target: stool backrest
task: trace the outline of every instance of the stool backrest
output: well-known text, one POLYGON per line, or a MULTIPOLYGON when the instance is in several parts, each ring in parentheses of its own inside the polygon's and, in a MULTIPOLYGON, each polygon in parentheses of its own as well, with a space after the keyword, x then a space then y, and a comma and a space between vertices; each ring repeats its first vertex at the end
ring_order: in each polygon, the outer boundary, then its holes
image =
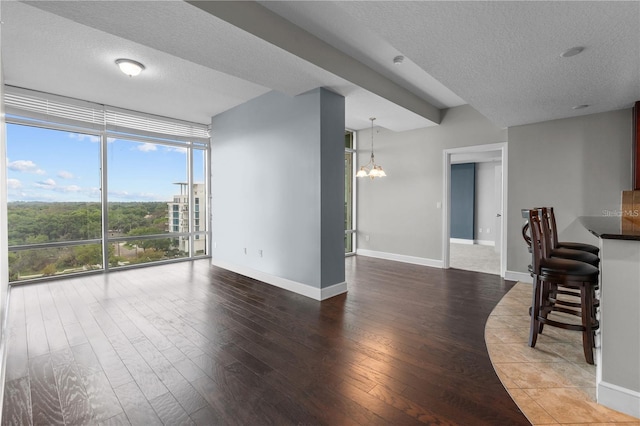
POLYGON ((548 257, 550 252, 550 242, 548 237, 548 232, 545 232, 545 227, 548 231, 548 225, 544 219, 542 209, 531 209, 529 212, 529 227, 531 234, 532 263, 533 273, 535 274, 539 274, 541 260, 548 257))
POLYGON ((553 207, 548 207, 547 209, 548 213, 549 231, 551 246, 552 248, 556 248, 558 244, 557 226, 553 207))
POLYGON ((552 228, 551 221, 551 212, 552 208, 542 207, 536 209, 538 212, 541 220, 541 224, 543 236, 546 242, 548 254, 552 249, 556 248, 551 229, 552 228))

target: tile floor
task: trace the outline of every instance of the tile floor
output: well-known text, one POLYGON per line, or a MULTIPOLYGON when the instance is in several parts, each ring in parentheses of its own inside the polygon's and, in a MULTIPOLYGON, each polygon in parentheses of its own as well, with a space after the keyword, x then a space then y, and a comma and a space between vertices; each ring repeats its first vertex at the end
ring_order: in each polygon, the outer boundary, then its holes
POLYGON ((550 327, 545 327, 544 333, 538 336, 536 348, 528 347, 529 316, 527 315, 531 297, 531 284, 517 283, 513 288, 498 304, 488 319, 485 330, 485 339, 492 363, 503 384, 517 404, 533 425, 621 425, 640 425, 640 419, 609 409, 596 403, 596 367, 586 363, 582 352, 581 333, 550 327))
POLYGON ((496 251, 493 246, 489 246, 474 244, 468 244, 450 243, 450 267, 458 269, 467 270, 498 275, 500 274, 500 253, 496 251))

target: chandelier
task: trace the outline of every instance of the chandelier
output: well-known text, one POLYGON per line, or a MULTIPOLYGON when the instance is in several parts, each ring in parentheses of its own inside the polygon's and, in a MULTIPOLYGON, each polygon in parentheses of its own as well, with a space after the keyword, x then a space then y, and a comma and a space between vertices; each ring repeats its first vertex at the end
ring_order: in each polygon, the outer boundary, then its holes
POLYGON ((372 180, 377 177, 385 177, 386 174, 381 166, 376 164, 375 161, 373 146, 373 123, 376 117, 370 118, 371 122, 371 152, 370 161, 365 165, 360 167, 359 171, 357 172, 356 177, 370 177, 372 180))

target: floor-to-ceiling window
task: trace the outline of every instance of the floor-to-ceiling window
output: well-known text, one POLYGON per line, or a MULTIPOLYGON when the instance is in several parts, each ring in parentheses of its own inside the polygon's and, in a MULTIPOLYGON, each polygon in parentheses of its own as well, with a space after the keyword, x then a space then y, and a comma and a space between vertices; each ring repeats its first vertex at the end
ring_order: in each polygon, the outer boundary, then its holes
POLYGON ((142 114, 30 91, 9 88, 5 101, 8 109, 7 123, 8 211, 10 281, 14 282, 75 273, 124 267, 158 261, 168 261, 209 255, 207 225, 209 139, 206 126, 142 114))
POLYGON ((107 146, 108 181, 107 206, 109 250, 114 252, 110 265, 114 267, 189 256, 188 245, 183 244, 183 237, 188 239, 189 227, 188 204, 189 200, 188 179, 187 148, 127 138, 109 138, 107 146), (171 213, 171 225, 166 224, 171 213), (178 203, 173 202, 179 197, 178 203))
POLYGON ((100 189, 100 139, 99 135, 65 130, 60 126, 56 129, 8 123, 7 128, 8 221, 10 282, 44 276, 98 269, 102 269, 102 219, 100 189))
POLYGON ((354 254, 356 249, 355 244, 355 234, 356 230, 355 223, 355 164, 354 162, 356 149, 355 133, 348 130, 345 133, 345 220, 345 254, 354 254))

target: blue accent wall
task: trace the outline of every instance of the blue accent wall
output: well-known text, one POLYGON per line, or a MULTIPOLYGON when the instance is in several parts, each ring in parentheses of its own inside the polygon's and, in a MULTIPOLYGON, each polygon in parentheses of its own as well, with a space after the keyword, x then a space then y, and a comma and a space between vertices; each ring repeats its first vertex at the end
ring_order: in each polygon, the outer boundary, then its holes
POLYGON ((475 194, 475 163, 466 163, 464 164, 455 164, 451 165, 451 197, 450 238, 474 240, 475 194))

